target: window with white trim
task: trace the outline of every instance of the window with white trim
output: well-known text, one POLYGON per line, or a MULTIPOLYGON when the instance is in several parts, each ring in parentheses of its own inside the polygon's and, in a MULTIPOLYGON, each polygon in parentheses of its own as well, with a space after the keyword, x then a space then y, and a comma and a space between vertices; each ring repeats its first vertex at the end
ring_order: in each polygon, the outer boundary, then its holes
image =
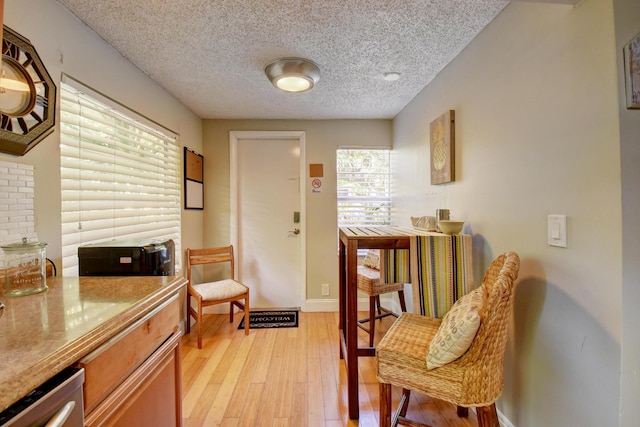
POLYGON ((391 213, 391 175, 390 164, 391 150, 376 148, 339 148, 336 153, 337 161, 337 180, 338 222, 339 227, 354 225, 389 225, 391 213))
POLYGON ((175 242, 175 266, 178 271, 180 263, 181 202, 180 153, 176 135, 121 105, 64 76, 66 81, 60 84, 60 130, 62 222, 62 267, 64 276, 78 276, 77 248, 82 245, 108 242, 114 240, 135 240, 161 242, 171 239, 175 242))

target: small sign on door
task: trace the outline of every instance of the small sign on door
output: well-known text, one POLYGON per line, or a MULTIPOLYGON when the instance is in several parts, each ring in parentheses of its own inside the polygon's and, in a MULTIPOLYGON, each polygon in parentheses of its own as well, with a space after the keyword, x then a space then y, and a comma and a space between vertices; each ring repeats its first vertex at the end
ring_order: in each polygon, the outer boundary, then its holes
POLYGON ((321 193, 322 189, 322 180, 319 178, 313 178, 311 182, 312 188, 312 192, 315 193, 321 193))

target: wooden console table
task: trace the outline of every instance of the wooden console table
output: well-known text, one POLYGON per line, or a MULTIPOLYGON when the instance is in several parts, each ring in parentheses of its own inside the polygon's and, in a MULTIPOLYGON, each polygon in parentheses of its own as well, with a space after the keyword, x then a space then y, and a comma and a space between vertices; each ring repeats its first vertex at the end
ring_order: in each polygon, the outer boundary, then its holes
MULTIPOLYGON (((339 232, 339 304, 340 358, 345 359, 347 370, 348 406, 350 419, 359 419, 358 392, 358 356, 375 356, 375 347, 357 347, 357 279, 358 249, 411 249, 410 259, 419 259, 420 253, 416 240, 411 244, 413 236, 430 236, 429 241, 439 243, 445 246, 458 239, 460 254, 445 254, 445 256, 432 256, 429 260, 432 269, 451 272, 451 274, 445 274, 448 280, 462 280, 465 291, 471 290, 473 278, 471 270, 471 235, 452 236, 439 233, 424 232, 410 228, 388 227, 340 227, 339 232), (458 262, 464 258, 464 263, 458 262)), ((413 264, 411 267, 414 286, 414 300, 418 294, 415 285, 421 272, 413 264)), ((426 273, 420 277, 429 277, 435 284, 439 279, 439 275, 430 275, 426 273)), ((418 302, 414 301, 414 307, 424 312, 423 301, 418 302)), ((422 252, 432 250, 434 245, 430 248, 423 247, 422 252)))

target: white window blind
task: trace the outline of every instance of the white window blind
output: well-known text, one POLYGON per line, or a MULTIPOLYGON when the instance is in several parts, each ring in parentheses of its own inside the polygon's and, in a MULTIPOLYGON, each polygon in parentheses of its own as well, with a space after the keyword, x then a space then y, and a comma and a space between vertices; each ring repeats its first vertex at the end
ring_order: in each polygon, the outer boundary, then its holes
POLYGON ((113 102, 79 86, 61 83, 60 105, 62 220, 62 264, 64 276, 78 276, 77 247, 84 245, 126 239, 160 242, 172 239, 175 244, 175 269, 180 267, 181 194, 180 173, 180 153, 176 136, 161 128, 157 129, 146 124, 147 120, 122 106, 116 107, 113 102))
POLYGON ((389 225, 391 212, 390 161, 390 149, 337 149, 338 227, 354 225, 389 225))

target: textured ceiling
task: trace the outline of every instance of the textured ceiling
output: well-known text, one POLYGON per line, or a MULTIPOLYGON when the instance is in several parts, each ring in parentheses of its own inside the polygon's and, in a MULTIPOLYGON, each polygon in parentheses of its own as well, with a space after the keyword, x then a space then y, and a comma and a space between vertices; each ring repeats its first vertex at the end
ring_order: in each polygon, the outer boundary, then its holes
POLYGON ((490 0, 206 0, 58 0, 124 56, 201 118, 276 119, 354 119, 393 118, 507 5, 508 1, 490 0), (283 93, 274 88, 264 74, 265 65, 278 57, 308 57, 321 67, 321 79, 312 91, 299 94, 283 93), (383 80, 384 72, 400 72, 402 77, 393 83, 383 80))

